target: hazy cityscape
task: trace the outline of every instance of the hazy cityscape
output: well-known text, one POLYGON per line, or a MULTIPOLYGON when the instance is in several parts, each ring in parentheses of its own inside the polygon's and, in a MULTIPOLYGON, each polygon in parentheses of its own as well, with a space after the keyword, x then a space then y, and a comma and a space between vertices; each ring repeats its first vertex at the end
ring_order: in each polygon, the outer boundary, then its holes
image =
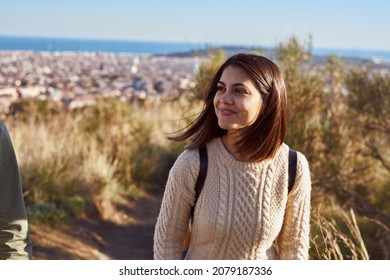
MULTIPOLYGON (((61 103, 70 109, 78 108, 94 104, 95 96, 114 96, 125 102, 143 102, 147 100, 157 100, 173 98, 179 94, 190 93, 192 88, 195 84, 195 77, 201 61, 201 57, 192 55, 166 56, 143 54, 131 54, 107 52, 66 52, 0 51, 0 115, 4 116, 10 113, 11 104, 26 98, 33 98, 46 99, 61 103)), ((344 61, 352 67, 365 67, 369 65, 384 75, 389 75, 389 63, 375 63, 375 61, 354 59, 349 58, 344 61)), ((326 61, 326 57, 316 57, 312 61, 319 66, 326 61)))
POLYGON ((193 86, 195 76, 199 63, 199 58, 193 57, 175 57, 144 55, 129 55, 117 53, 79 52, 44 52, 22 51, 1 51, 0 56, 0 114, 8 114, 11 104, 25 98, 32 98, 47 99, 62 103, 63 105, 73 109, 93 104, 95 96, 114 96, 123 101, 132 102, 154 99, 169 98, 178 94, 189 92, 193 86))

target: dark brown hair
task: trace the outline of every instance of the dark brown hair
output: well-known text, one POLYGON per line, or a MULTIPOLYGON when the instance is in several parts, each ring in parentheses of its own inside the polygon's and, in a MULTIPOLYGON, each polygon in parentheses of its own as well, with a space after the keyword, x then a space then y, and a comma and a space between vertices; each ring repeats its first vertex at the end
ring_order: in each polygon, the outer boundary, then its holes
POLYGON ((286 132, 286 111, 287 101, 285 84, 279 67, 273 62, 267 58, 259 55, 239 53, 229 58, 219 69, 211 81, 206 92, 204 97, 205 107, 199 116, 177 136, 169 137, 170 140, 181 141, 189 138, 191 141, 186 148, 199 148, 214 138, 219 137, 227 133, 226 129, 221 129, 218 124, 218 120, 214 108, 213 100, 217 90, 217 86, 223 72, 228 66, 232 66, 241 68, 249 75, 259 91, 265 104, 264 109, 255 122, 247 127, 241 128, 239 132, 241 136, 239 141, 235 143, 235 148, 237 152, 252 161, 257 162, 273 157, 284 140, 286 132))

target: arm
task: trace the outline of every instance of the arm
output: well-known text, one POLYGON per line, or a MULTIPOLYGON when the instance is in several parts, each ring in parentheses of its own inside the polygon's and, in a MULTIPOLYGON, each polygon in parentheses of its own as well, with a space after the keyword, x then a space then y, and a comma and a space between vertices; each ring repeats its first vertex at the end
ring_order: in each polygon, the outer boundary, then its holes
POLYGON ((195 175, 197 171, 195 167, 199 166, 199 159, 190 159, 193 153, 186 151, 179 157, 170 171, 160 211, 155 230, 154 241, 154 259, 160 259, 164 260, 171 259, 182 259, 182 245, 184 240, 192 206, 194 202, 195 192, 195 175))
POLYGON ((283 223, 282 229, 277 239, 277 250, 279 259, 308 259, 310 226, 310 209, 311 183, 309 167, 306 159, 302 154, 298 153, 297 176, 292 190, 288 195, 287 203, 283 223))
POLYGON ((31 241, 28 232, 28 225, 22 191, 20 176, 15 154, 9 134, 6 127, 0 122, 0 259, 31 259, 31 241))

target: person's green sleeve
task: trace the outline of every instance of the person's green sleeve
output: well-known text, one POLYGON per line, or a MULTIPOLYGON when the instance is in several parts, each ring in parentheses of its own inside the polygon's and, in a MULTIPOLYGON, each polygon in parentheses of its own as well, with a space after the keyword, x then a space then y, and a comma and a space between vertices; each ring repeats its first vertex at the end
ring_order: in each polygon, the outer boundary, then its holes
POLYGON ((7 129, 3 123, 0 123, 0 259, 31 259, 32 255, 32 246, 29 234, 27 217, 25 208, 19 171, 16 157, 10 136, 7 129))

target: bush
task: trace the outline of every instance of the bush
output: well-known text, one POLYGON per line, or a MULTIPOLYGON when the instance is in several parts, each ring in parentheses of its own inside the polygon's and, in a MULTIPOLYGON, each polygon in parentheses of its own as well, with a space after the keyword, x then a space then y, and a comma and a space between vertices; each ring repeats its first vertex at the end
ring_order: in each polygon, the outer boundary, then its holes
MULTIPOLYGON (((68 111, 64 109, 48 118, 36 118, 30 119, 22 117, 24 113, 14 116, 11 127, 13 139, 21 171, 26 203, 34 220, 40 220, 46 223, 52 223, 56 220, 62 221, 67 217, 71 217, 95 209, 103 217, 110 217, 106 212, 113 211, 115 202, 123 196, 135 199, 152 188, 161 189, 163 174, 167 174, 173 160, 177 155, 178 150, 173 149, 163 137, 162 127, 156 122, 165 120, 159 116, 150 116, 150 108, 140 107, 131 104, 127 104, 115 99, 98 99, 96 105, 75 111, 68 111), (156 134, 159 138, 155 139, 156 134)), ((34 100, 29 100, 29 109, 41 107, 34 104, 34 100)), ((160 110, 165 110, 169 107, 161 106, 160 110)), ((30 115, 38 115, 33 111, 30 115)))

